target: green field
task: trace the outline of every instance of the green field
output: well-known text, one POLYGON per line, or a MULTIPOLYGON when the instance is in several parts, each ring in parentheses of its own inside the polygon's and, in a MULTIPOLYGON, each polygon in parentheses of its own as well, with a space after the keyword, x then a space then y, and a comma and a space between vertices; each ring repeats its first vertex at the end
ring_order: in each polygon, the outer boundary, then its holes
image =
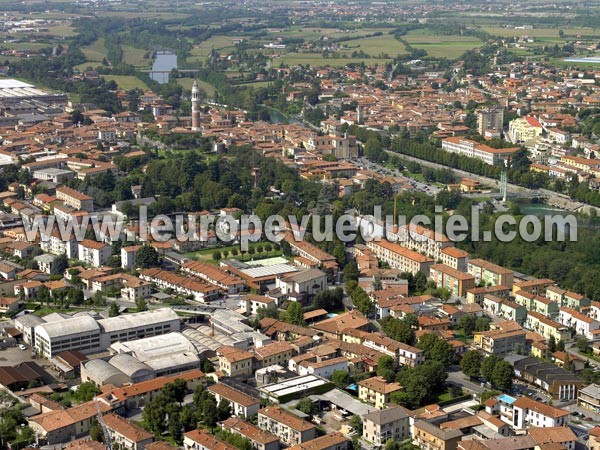
POLYGON ((194 47, 190 52, 191 57, 187 58, 187 62, 201 61, 205 60, 213 49, 222 53, 226 53, 234 48, 233 39, 235 38, 231 36, 216 35, 194 47))
POLYGON ((270 33, 270 37, 274 38, 281 37, 302 38, 308 41, 319 39, 324 36, 331 38, 353 37, 360 38, 364 36, 378 32, 386 33, 390 29, 382 28, 365 28, 353 30, 346 30, 330 28, 323 28, 305 27, 293 26, 281 31, 275 31, 270 33))
POLYGON ((400 54, 405 54, 406 52, 404 44, 396 39, 394 36, 387 34, 383 34, 385 35, 372 37, 355 39, 343 42, 340 44, 350 49, 346 53, 350 54, 354 51, 362 51, 370 56, 379 57, 383 54, 386 54, 390 57, 394 57, 400 54))
POLYGON ((144 55, 148 52, 145 50, 136 48, 129 46, 122 46, 123 56, 123 61, 124 63, 132 65, 137 68, 150 68, 152 64, 152 58, 144 58, 144 55))
POLYGON ((273 64, 277 66, 282 62, 289 65, 304 65, 308 64, 314 67, 343 67, 352 63, 359 63, 363 62, 367 65, 385 64, 390 61, 389 59, 373 58, 353 58, 349 57, 339 58, 325 58, 319 53, 288 53, 273 60, 273 64))
POLYGON ((44 32, 43 34, 48 34, 53 36, 62 37, 71 37, 77 34, 74 28, 69 25, 65 24, 63 25, 59 25, 53 26, 48 28, 48 32, 44 32))
MULTIPOLYGON (((216 90, 214 86, 206 82, 201 80, 197 80, 199 87, 205 91, 209 97, 214 97, 216 90)), ((185 89, 189 89, 191 90, 194 80, 193 78, 178 78, 176 82, 185 89)))
POLYGON ((457 58, 467 51, 477 47, 482 44, 480 40, 472 36, 448 35, 440 35, 434 34, 430 29, 419 29, 412 30, 403 37, 412 47, 425 50, 431 57, 446 57, 450 59, 457 58))
POLYGON ((4 43, 0 43, 0 48, 5 49, 9 49, 18 51, 35 50, 41 49, 43 48, 47 48, 51 46, 51 44, 45 43, 36 42, 32 43, 27 42, 15 43, 10 42, 6 43, 2 42, 4 43))
POLYGON ((89 62, 100 62, 106 57, 107 53, 105 46, 105 42, 104 38, 99 38, 91 44, 81 48, 82 51, 89 62))
POLYGON ((560 40, 559 33, 559 29, 563 30, 566 38, 580 35, 590 37, 600 37, 600 29, 584 28, 545 28, 521 29, 498 27, 486 27, 481 28, 491 35, 497 36, 510 37, 528 36, 542 39, 551 38, 560 40))
POLYGON ((121 89, 128 90, 139 88, 145 90, 149 89, 147 85, 142 81, 138 78, 134 76, 107 75, 101 76, 107 81, 114 80, 121 89))

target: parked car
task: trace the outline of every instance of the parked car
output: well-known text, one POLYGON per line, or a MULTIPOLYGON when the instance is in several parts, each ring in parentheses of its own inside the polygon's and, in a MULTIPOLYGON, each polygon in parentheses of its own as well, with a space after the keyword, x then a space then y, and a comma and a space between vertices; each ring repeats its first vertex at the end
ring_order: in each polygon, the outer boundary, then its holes
POLYGON ((21 344, 18 347, 19 349, 23 351, 27 349, 27 347, 25 345, 21 344))

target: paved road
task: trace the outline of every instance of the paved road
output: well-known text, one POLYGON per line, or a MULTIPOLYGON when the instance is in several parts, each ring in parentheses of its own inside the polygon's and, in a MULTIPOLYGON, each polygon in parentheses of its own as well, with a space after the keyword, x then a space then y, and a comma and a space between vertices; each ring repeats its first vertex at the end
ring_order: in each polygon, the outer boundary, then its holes
MULTIPOLYGON (((507 189, 508 193, 517 195, 536 196, 541 194, 548 197, 548 203, 572 211, 583 209, 587 211, 590 209, 596 209, 597 212, 600 212, 600 208, 595 208, 570 199, 566 196, 544 189, 530 189, 513 184, 507 183, 507 189)), ((440 164, 424 160, 388 150, 385 150, 391 155, 395 155, 409 161, 415 162, 427 167, 438 169, 448 169, 459 176, 474 179, 488 186, 499 187, 499 181, 495 179, 473 174, 472 173, 453 168, 440 164)))
POLYGON ((464 374, 460 370, 460 366, 450 366, 448 370, 448 375, 447 382, 452 383, 459 386, 468 391, 479 394, 485 392, 486 388, 475 382, 473 382, 466 378, 464 374))

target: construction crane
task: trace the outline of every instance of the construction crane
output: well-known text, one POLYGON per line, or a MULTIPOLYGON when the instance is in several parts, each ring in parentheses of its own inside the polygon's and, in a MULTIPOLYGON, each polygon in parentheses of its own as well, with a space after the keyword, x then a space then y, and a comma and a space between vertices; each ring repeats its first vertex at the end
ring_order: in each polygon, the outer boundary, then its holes
POLYGON ((97 398, 95 398, 95 405, 97 413, 97 418, 98 422, 101 427, 103 433, 104 439, 104 443, 108 450, 112 450, 112 442, 110 434, 106 425, 103 419, 103 416, 101 411, 99 402, 97 398))

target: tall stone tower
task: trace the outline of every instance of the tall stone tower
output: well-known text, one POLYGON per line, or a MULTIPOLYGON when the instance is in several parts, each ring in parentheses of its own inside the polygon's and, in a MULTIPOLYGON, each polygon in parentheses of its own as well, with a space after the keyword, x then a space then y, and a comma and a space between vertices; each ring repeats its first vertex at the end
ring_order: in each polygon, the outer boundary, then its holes
POLYGON ((200 96, 198 84, 195 79, 191 92, 191 99, 192 121, 192 131, 200 131, 200 96))

